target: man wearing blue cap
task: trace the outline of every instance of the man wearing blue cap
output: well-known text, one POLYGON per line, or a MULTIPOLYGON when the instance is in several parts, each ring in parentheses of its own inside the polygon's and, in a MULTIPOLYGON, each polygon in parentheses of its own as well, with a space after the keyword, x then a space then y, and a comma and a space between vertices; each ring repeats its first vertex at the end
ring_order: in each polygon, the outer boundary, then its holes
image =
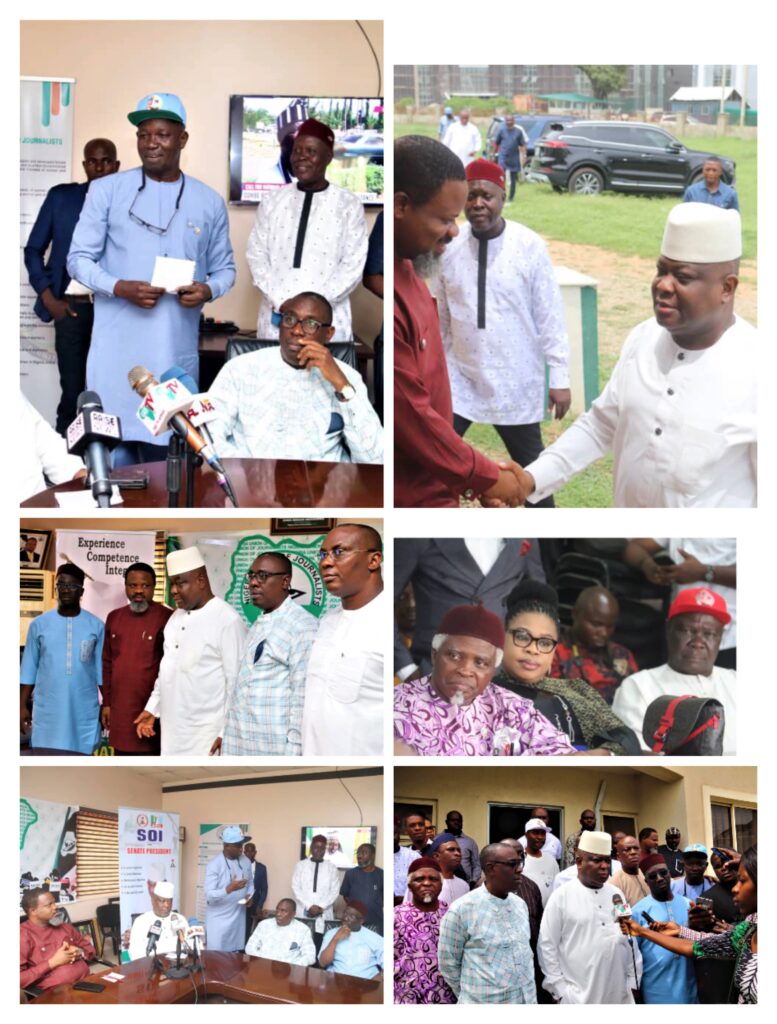
POLYGON ((159 92, 144 97, 127 117, 137 128, 137 143, 141 166, 92 183, 68 254, 68 274, 91 289, 95 296, 94 328, 87 367, 87 386, 99 394, 107 411, 121 416, 124 441, 113 453, 114 466, 164 459, 166 438, 154 439, 136 419, 137 400, 124 379, 133 365, 145 365, 157 377, 171 366, 179 366, 198 380, 198 326, 203 304, 223 296, 234 284, 235 269, 225 204, 214 190, 180 170, 181 153, 188 140, 185 109, 177 95, 159 92), (190 261, 191 268, 180 267, 181 281, 169 289, 152 285, 159 257, 190 261))
POLYGON ((222 835, 223 851, 212 859, 207 865, 205 878, 206 914, 206 941, 209 949, 230 952, 242 950, 245 944, 245 932, 246 906, 250 901, 253 894, 253 864, 242 852, 243 844, 251 840, 251 836, 245 835, 240 826, 231 825, 224 828, 222 835))
POLYGON ((705 875, 708 864, 708 849, 700 843, 693 843, 683 848, 684 876, 672 880, 672 892, 694 901, 715 884, 714 880, 705 875))

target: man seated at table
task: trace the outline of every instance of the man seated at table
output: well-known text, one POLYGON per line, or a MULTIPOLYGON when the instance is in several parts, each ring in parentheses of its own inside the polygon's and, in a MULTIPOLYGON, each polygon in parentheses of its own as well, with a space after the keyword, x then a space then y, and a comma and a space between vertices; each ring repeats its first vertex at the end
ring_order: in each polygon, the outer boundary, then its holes
POLYGON ((361 901, 353 900, 348 903, 343 915, 340 928, 330 930, 324 937, 319 958, 320 966, 332 972, 346 974, 368 979, 376 978, 383 970, 383 938, 374 932, 362 926, 369 910, 361 901))
POLYGON ((259 923, 248 940, 245 951, 249 955, 302 966, 310 966, 315 963, 316 957, 314 945, 309 927, 301 921, 295 920, 296 902, 290 898, 284 898, 277 903, 275 915, 259 923))
POLYGON ((96 957, 96 951, 90 942, 70 924, 54 920, 60 910, 53 893, 37 888, 26 891, 22 897, 22 908, 27 916, 20 926, 20 988, 35 986, 39 989, 49 989, 59 985, 71 984, 89 975, 88 961, 96 957))
POLYGON ((167 881, 158 881, 150 894, 151 910, 139 915, 132 924, 129 946, 129 960, 136 960, 146 956, 151 928, 159 921, 160 931, 155 946, 155 953, 160 954, 176 951, 178 928, 187 926, 179 914, 172 915, 174 884, 167 881))
POLYGON ((283 302, 277 315, 280 344, 228 360, 208 392, 220 417, 211 424, 214 446, 220 456, 272 459, 298 459, 328 462, 383 463, 383 431, 375 410, 371 406, 363 380, 357 371, 333 357, 328 345, 334 333, 331 305, 323 295, 306 291, 283 302))

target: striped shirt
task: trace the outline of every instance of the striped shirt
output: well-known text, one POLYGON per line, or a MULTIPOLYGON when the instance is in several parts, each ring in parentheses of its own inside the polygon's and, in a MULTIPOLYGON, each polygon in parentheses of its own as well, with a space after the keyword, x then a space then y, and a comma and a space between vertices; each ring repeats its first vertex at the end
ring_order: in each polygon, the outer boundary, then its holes
POLYGON ((316 618, 288 598, 273 612, 262 614, 250 629, 242 654, 237 680, 232 692, 227 711, 222 753, 226 755, 301 755, 301 723, 308 658, 318 626, 316 618))
POLYGON ((523 900, 511 893, 503 900, 493 896, 484 885, 457 899, 441 920, 438 953, 440 971, 460 1003, 504 1003, 533 1004, 537 1002, 527 905, 523 900))

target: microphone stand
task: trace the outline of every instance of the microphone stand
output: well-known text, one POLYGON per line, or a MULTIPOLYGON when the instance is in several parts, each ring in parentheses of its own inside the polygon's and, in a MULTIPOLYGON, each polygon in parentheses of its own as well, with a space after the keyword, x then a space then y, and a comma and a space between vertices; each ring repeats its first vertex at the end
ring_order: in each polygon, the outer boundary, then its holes
POLYGON ((166 468, 167 473, 166 480, 168 496, 168 507, 177 508, 179 504, 179 497, 181 485, 182 448, 183 442, 174 432, 170 438, 167 451, 166 468))
POLYGON ((187 445, 186 448, 186 492, 185 507, 190 508, 194 508, 194 490, 195 470, 204 464, 202 456, 196 453, 187 445))

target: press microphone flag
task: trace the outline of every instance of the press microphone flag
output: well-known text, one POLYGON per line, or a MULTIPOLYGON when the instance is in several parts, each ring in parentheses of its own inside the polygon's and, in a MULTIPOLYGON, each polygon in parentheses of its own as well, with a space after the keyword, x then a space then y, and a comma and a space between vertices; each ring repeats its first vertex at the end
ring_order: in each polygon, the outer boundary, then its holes
POLYGON ((112 491, 109 452, 122 441, 120 420, 117 416, 105 413, 99 395, 92 391, 84 391, 79 396, 77 402, 77 416, 67 429, 66 443, 69 453, 83 457, 89 470, 93 495, 99 507, 110 507, 110 498, 112 491))

